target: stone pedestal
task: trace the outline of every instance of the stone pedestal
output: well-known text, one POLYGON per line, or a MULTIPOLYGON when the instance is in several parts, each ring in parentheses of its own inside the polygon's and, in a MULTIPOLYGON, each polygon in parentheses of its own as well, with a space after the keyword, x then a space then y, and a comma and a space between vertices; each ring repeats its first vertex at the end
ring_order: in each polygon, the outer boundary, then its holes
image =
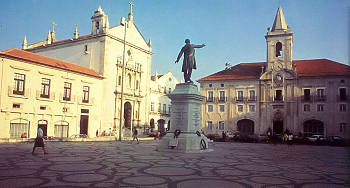
POLYGON ((171 100, 172 108, 171 107, 170 129, 166 135, 161 139, 159 144, 157 148, 158 151, 173 151, 190 153, 194 152, 198 152, 213 151, 208 148, 208 143, 209 139, 202 134, 201 133, 201 104, 204 97, 199 94, 198 88, 196 85, 188 83, 180 83, 182 84, 177 84, 175 89, 172 93, 168 95, 171 100), (177 130, 181 132, 176 138, 175 132, 177 130))

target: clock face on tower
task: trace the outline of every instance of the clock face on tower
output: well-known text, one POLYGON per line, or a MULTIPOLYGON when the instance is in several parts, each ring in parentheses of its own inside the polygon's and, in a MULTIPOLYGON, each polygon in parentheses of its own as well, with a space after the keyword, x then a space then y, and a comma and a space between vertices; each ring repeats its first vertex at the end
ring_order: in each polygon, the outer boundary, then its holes
POLYGON ((273 80, 276 87, 281 87, 283 83, 283 76, 282 72, 278 71, 279 72, 275 72, 274 75, 273 80))
POLYGON ((276 62, 274 68, 276 71, 279 71, 283 69, 283 67, 282 62, 276 62))

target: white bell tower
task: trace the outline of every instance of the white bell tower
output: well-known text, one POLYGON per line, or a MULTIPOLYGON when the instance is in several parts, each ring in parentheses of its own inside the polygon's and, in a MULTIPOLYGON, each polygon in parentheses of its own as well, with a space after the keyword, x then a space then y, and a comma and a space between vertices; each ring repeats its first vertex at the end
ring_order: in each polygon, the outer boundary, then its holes
POLYGON ((267 71, 281 71, 285 69, 292 70, 292 56, 293 38, 293 34, 290 27, 286 23, 281 7, 279 7, 276 14, 274 22, 272 28, 269 27, 267 33, 265 37, 267 45, 267 71))
POLYGON ((92 23, 92 30, 91 32, 93 35, 103 33, 107 33, 109 28, 109 24, 108 17, 103 11, 100 5, 96 11, 95 11, 93 16, 91 17, 92 23))

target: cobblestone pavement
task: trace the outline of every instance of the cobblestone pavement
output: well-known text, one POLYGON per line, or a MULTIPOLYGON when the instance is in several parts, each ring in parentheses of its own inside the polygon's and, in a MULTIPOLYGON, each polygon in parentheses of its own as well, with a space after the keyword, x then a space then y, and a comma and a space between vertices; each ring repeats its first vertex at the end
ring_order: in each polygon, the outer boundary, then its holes
POLYGON ((36 155, 32 156, 31 151, 33 143, 14 143, 0 144, 0 187, 129 187, 147 187, 151 188, 174 187, 190 187, 200 188, 213 187, 217 188, 250 187, 333 187, 350 187, 350 170, 349 147, 310 146, 306 145, 284 145, 237 143, 210 143, 210 147, 214 149, 213 152, 194 154, 188 154, 168 152, 159 152, 154 149, 158 141, 144 141, 139 144, 126 142, 46 142, 49 155, 44 155, 41 148, 37 148, 36 155))

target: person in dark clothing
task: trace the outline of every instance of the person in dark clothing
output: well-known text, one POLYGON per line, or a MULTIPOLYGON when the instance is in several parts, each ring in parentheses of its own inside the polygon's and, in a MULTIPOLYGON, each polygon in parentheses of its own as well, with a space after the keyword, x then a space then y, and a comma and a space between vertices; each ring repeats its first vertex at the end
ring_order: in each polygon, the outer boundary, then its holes
POLYGON ((136 128, 133 128, 133 142, 136 138, 136 140, 139 145, 139 141, 137 136, 138 134, 138 132, 136 128))

